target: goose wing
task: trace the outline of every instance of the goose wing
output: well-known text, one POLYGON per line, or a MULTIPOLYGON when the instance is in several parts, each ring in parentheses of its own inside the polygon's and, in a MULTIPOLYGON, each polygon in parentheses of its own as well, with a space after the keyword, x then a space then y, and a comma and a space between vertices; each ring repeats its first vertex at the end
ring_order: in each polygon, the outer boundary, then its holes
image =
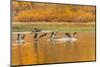
POLYGON ((21 37, 23 40, 25 38, 25 34, 24 33, 21 37))
POLYGON ((78 32, 74 32, 73 35, 76 35, 77 33, 78 32))
POLYGON ((47 33, 46 33, 42 35, 41 34, 40 38, 47 35, 47 33))
POLYGON ((34 37, 35 39, 37 36, 37 34, 35 34, 34 37))
POLYGON ((68 33, 65 33, 66 36, 70 37, 72 36, 68 33))

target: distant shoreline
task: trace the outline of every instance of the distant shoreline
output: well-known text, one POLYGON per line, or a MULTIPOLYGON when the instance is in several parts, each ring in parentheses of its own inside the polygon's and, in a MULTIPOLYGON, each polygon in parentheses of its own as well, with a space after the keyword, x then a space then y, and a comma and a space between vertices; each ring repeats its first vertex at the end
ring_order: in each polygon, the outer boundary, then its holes
POLYGON ((12 22, 12 24, 95 24, 95 22, 12 22))

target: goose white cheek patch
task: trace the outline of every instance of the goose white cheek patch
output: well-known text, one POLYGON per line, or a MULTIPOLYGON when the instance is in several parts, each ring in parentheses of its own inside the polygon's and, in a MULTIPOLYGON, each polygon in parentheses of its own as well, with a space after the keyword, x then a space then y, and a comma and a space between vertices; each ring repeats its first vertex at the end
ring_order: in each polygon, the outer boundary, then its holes
POLYGON ((75 4, 88 5, 96 5, 96 1, 94 0, 88 0, 88 3, 87 0, 16 0, 19 1, 26 1, 30 2, 28 1, 33 2, 31 1, 36 2, 45 2, 56 3, 60 3, 71 4, 75 4))

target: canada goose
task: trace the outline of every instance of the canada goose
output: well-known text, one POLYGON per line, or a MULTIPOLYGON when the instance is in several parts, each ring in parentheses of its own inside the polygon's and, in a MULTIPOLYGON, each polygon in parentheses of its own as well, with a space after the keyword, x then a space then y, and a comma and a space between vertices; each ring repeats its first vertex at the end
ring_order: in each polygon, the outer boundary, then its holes
POLYGON ((37 28, 33 28, 35 29, 31 32, 41 32, 42 30, 37 28))
POLYGON ((75 35, 78 33, 76 32, 72 33, 74 34, 66 33, 65 34, 67 37, 56 39, 59 41, 76 41, 77 39, 76 40, 75 35))
MULTIPOLYGON (((58 38, 54 38, 52 37, 52 40, 60 42, 68 42, 66 41, 70 42, 68 41, 73 42, 77 40, 74 36, 78 33, 74 32, 73 34, 67 33, 64 34, 68 37, 58 38)), ((52 32, 52 36, 54 35, 52 32)), ((48 39, 49 41, 51 40, 49 39, 48 39)))
POLYGON ((17 37, 16 43, 19 44, 24 43, 25 34, 21 34, 19 33, 18 32, 17 37))
POLYGON ((56 35, 56 32, 52 32, 51 35, 50 39, 51 37, 51 39, 55 39, 56 35))
POLYGON ((37 40, 47 35, 47 33, 45 33, 41 35, 40 34, 40 33, 42 30, 36 28, 31 32, 35 32, 34 39, 37 40))

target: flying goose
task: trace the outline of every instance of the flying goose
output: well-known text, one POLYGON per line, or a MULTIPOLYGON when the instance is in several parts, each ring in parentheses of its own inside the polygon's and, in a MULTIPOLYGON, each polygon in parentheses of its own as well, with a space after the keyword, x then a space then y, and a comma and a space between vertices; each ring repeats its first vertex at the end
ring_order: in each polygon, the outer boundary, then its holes
MULTIPOLYGON (((68 37, 58 38, 53 38, 52 36, 53 40, 60 42, 67 42, 68 41, 73 42, 77 40, 74 36, 78 33, 74 32, 73 34, 67 33, 64 34, 68 37)), ((53 32, 52 35, 53 36, 54 36, 53 32)), ((48 39, 49 41, 51 40, 49 39, 48 39)))
POLYGON ((55 40, 62 41, 72 41, 72 42, 77 40, 75 37, 75 35, 78 33, 76 32, 72 33, 74 34, 66 33, 65 34, 67 37, 57 39, 55 40))
POLYGON ((17 38, 16 42, 17 44, 24 43, 25 34, 21 34, 19 33, 17 34, 17 38))
POLYGON ((51 37, 50 37, 52 41, 53 38, 54 40, 56 36, 56 32, 51 32, 51 37))
POLYGON ((47 35, 47 33, 45 33, 41 35, 40 34, 41 31, 44 31, 36 28, 31 32, 35 32, 34 39, 37 40, 47 35))

